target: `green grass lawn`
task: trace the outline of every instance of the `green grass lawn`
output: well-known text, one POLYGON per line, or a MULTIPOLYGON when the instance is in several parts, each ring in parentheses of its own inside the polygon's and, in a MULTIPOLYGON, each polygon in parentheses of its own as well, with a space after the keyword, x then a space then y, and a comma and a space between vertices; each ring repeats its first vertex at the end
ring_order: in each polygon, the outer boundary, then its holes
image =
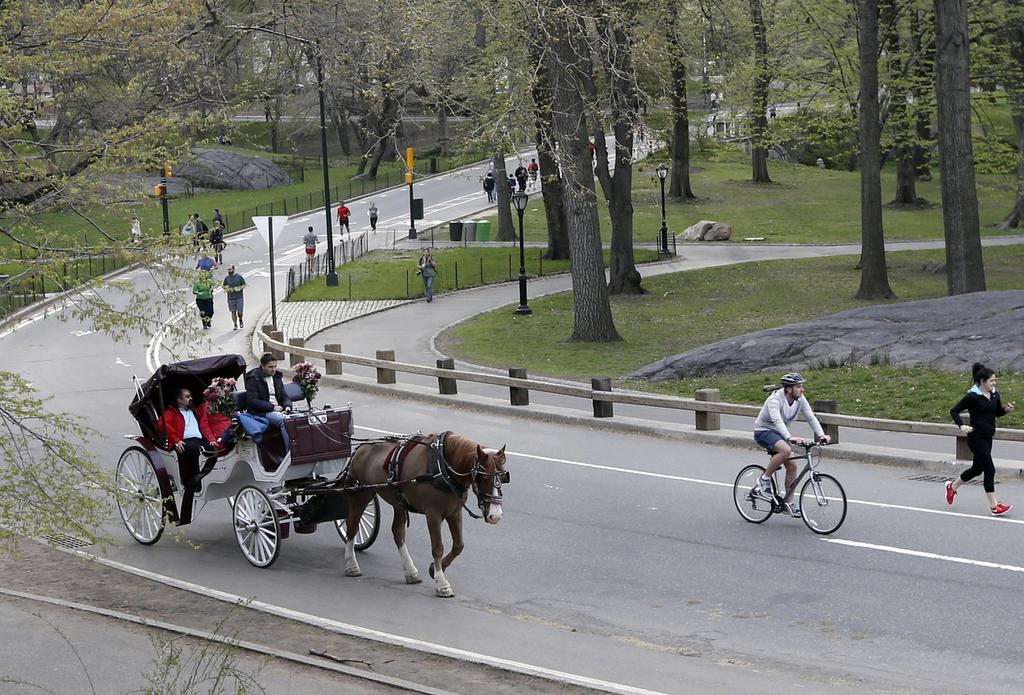
MULTIPOLYGON (((315 279, 302 285, 289 297, 289 301, 368 299, 405 299, 425 296, 422 279, 415 274, 420 251, 386 251, 376 250, 364 257, 338 268, 339 287, 326 287, 323 278, 315 279)), ((508 247, 498 248, 465 247, 434 250, 438 274, 433 285, 436 293, 510 281, 518 277, 519 265, 518 249, 508 247)), ((542 258, 543 248, 527 248, 526 253, 526 270, 529 277, 569 272, 570 261, 549 261, 542 258)), ((658 260, 657 252, 639 249, 636 253, 636 263, 658 260)), ((608 250, 604 254, 606 267, 608 260, 608 250)))
MULTIPOLYGON (((766 243, 835 243, 860 241, 860 173, 841 170, 820 170, 815 167, 773 161, 769 165, 772 184, 752 184, 749 158, 736 148, 721 146, 695 152, 691 164, 691 185, 698 200, 689 204, 666 197, 666 217, 671 234, 681 234, 687 227, 705 218, 732 224, 732 241, 741 243, 748 237, 762 237, 766 243)), ((654 167, 668 155, 662 153, 651 160, 636 164, 633 183, 634 239, 639 242, 656 242, 661 223, 660 186, 654 167)), ((936 205, 918 210, 884 208, 883 213, 884 232, 888 241, 937 238, 943 237, 942 208, 936 205)), ((1005 234, 993 228, 1012 209, 1017 183, 1009 176, 977 175, 977 185, 982 234, 1005 234)), ((547 230, 542 195, 532 193, 523 226, 528 241, 546 241, 547 230)), ((918 195, 933 203, 941 202, 940 183, 936 166, 934 180, 917 184, 918 195)), ((891 201, 895 188, 895 170, 890 166, 882 171, 883 201, 891 201)), ((610 222, 603 196, 599 193, 602 239, 610 240, 610 222)))
MULTIPOLYGON (((643 281, 650 294, 638 297, 615 297, 612 302, 615 324, 624 341, 605 345, 568 342, 572 324, 572 297, 568 293, 531 300, 533 316, 517 317, 509 306, 476 317, 449 330, 441 338, 441 348, 458 359, 502 368, 524 367, 533 374, 581 378, 607 376, 620 379, 637 368, 663 358, 744 333, 819 317, 873 303, 852 299, 859 285, 859 272, 853 269, 856 256, 748 263, 665 275, 643 281)), ((874 398, 866 381, 889 368, 817 370, 812 391, 819 397, 836 397, 844 413, 880 415, 884 413, 860 409, 857 398, 864 402, 863 408, 888 408, 883 399, 874 398), (833 377, 837 385, 851 380, 855 384, 840 397, 833 392, 833 377), (864 396, 854 395, 864 381, 864 396)), ((926 260, 942 260, 942 250, 892 253, 888 257, 891 284, 900 301, 940 297, 946 293, 946 276, 922 271, 921 266, 926 260)), ((990 250, 986 255, 987 286, 991 290, 1024 289, 1024 245, 990 250)), ((729 400, 752 403, 764 398, 758 389, 770 376, 726 377, 722 384, 736 383, 729 400), (735 393, 748 393, 742 400, 735 393)), ((658 385, 658 391, 691 396, 695 388, 720 385, 717 377, 658 385)), ((918 371, 935 374, 937 382, 949 381, 954 394, 965 388, 963 378, 931 370, 918 371)), ((923 412, 899 408, 884 415, 888 417, 923 417, 923 412)), ((871 388, 883 388, 885 378, 871 388)))

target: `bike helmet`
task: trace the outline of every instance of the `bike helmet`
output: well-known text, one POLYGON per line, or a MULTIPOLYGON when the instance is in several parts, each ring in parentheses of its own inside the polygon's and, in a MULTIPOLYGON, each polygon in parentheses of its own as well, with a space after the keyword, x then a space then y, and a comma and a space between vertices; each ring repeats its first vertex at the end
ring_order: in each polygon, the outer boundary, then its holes
POLYGON ((781 383, 784 387, 797 385, 805 383, 806 379, 799 374, 800 373, 788 373, 781 377, 781 383))

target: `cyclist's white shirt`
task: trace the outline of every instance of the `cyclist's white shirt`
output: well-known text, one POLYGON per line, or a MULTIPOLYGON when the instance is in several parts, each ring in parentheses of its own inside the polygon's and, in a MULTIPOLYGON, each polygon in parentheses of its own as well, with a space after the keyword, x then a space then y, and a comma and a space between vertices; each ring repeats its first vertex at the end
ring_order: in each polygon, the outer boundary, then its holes
POLYGON ((811 427, 817 438, 824 436, 824 432, 805 397, 802 396, 791 405, 785 395, 785 390, 780 388, 773 392, 766 400, 755 422, 754 431, 773 430, 788 440, 792 437, 787 426, 801 414, 811 427))

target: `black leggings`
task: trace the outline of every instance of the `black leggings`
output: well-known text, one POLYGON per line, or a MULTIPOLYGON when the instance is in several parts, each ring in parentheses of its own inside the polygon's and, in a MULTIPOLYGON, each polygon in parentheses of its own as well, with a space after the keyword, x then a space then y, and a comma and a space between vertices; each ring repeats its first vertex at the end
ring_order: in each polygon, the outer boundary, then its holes
POLYGON ((991 456, 992 438, 976 436, 972 434, 967 435, 967 442, 973 454, 973 462, 971 467, 959 476, 964 483, 983 473, 983 486, 986 493, 994 493, 994 476, 995 472, 994 463, 991 456))

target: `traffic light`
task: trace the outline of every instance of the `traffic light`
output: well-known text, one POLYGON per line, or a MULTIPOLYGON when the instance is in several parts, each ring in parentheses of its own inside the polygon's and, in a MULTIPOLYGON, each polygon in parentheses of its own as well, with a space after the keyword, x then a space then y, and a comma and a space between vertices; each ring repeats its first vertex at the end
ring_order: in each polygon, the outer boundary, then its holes
POLYGON ((163 176, 166 178, 170 178, 173 176, 172 167, 169 162, 165 162, 163 169, 163 176))
POLYGON ((164 188, 165 188, 163 184, 158 184, 154 186, 154 197, 162 197, 164 193, 164 188))
POLYGON ((413 174, 412 170, 407 170, 405 173, 405 183, 409 185, 413 185, 413 174))
POLYGON ((414 170, 414 147, 407 147, 407 170, 411 172, 414 170))

